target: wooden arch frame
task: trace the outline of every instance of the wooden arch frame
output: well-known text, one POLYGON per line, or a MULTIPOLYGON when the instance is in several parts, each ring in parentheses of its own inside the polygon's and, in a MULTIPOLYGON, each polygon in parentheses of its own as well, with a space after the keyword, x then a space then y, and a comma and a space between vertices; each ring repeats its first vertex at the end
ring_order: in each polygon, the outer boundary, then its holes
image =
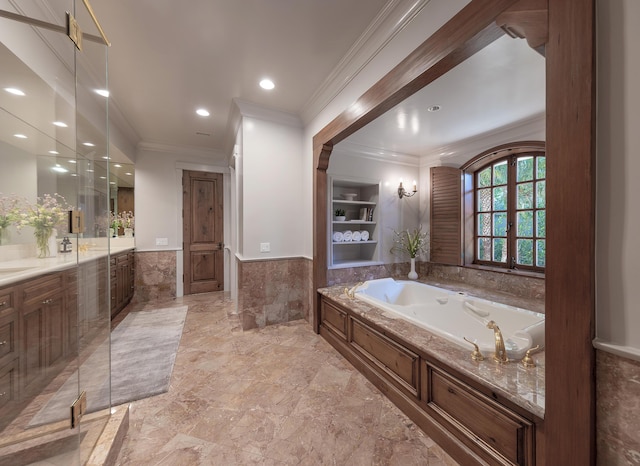
MULTIPOLYGON (((317 134, 313 138, 314 164, 314 239, 313 290, 327 285, 327 168, 333 145, 341 141, 499 37, 503 32, 498 23, 508 32, 523 31, 535 24, 545 26, 546 46, 535 46, 546 55, 547 152, 553 155, 548 161, 547 193, 549 201, 546 218, 553 227, 547 236, 549 259, 546 272, 546 411, 544 424, 545 458, 537 458, 540 464, 595 464, 595 354, 593 346, 595 311, 595 0, 547 0, 492 0, 472 0, 469 4, 317 134), (521 28, 504 23, 514 20, 531 4, 535 11, 520 23, 521 28)), ((313 327, 318 332, 318 297, 314 296, 313 327)))

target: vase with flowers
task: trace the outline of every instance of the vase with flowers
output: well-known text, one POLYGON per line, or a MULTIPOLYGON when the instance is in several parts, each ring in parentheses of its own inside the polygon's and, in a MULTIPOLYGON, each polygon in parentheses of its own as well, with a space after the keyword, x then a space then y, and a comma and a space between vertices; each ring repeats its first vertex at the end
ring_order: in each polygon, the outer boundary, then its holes
POLYGON ((398 232, 394 231, 395 236, 394 241, 394 245, 391 250, 392 253, 405 255, 409 255, 411 268, 407 278, 414 280, 418 278, 418 275, 415 269, 415 260, 417 256, 427 251, 428 245, 428 233, 422 232, 421 227, 413 230, 414 231, 405 230, 398 232))
POLYGON ((118 236, 118 231, 121 225, 120 219, 119 216, 112 212, 110 212, 109 215, 110 220, 109 223, 109 230, 110 236, 114 238, 118 236))
POLYGON ((42 197, 38 197, 35 203, 31 203, 25 200, 24 204, 17 217, 16 225, 19 231, 26 226, 31 226, 34 230, 34 234, 38 251, 38 258, 49 257, 56 252, 55 243, 55 236, 57 236, 57 228, 64 228, 68 220, 68 212, 73 209, 67 203, 63 196, 54 193, 53 195, 46 194, 42 197), (53 242, 49 241, 53 236, 53 242))
POLYGON ((20 200, 14 196, 6 197, 8 196, 0 196, 0 245, 6 242, 9 233, 8 228, 17 220, 19 209, 18 205, 20 200))
POLYGON ((133 236, 134 227, 135 223, 135 219, 134 215, 132 211, 121 211, 118 217, 120 224, 124 230, 124 236, 127 238, 132 238, 133 236))

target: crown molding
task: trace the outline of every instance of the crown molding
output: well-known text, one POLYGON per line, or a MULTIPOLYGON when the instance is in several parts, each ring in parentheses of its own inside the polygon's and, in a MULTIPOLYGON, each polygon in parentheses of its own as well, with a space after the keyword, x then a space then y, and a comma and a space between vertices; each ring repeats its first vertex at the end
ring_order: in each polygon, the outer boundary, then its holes
POLYGON ((414 155, 390 151, 383 149, 379 149, 360 144, 353 143, 345 140, 334 147, 332 154, 338 154, 348 156, 353 156, 366 159, 401 165, 416 167, 420 166, 420 158, 414 155))
POLYGON ((234 98, 233 101, 237 107, 241 117, 255 118, 270 121, 295 127, 302 128, 302 122, 298 116, 292 113, 265 107, 242 99, 234 98))
POLYGON ((313 120, 363 69, 406 25, 410 23, 419 12, 428 4, 430 0, 390 0, 345 55, 338 64, 304 105, 300 113, 301 118, 305 125, 313 120))
POLYGON ((532 116, 504 126, 496 130, 484 133, 480 135, 458 141, 451 144, 438 147, 431 150, 426 154, 420 157, 420 167, 439 165, 444 165, 452 162, 458 163, 460 158, 464 156, 466 160, 492 147, 515 141, 545 139, 546 129, 546 113, 540 113, 532 116))
POLYGON ((222 161, 226 160, 223 153, 221 151, 213 149, 207 149, 191 146, 179 146, 155 142, 142 141, 137 144, 137 151, 148 151, 172 154, 174 155, 178 154, 184 156, 210 158, 213 165, 217 165, 216 161, 222 161))

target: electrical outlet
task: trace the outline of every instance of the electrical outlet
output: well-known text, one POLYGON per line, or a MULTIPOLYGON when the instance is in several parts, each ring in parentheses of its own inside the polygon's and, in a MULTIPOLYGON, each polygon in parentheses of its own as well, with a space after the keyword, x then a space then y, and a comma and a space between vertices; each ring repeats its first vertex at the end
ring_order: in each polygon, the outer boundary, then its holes
POLYGON ((266 253, 264 252, 270 252, 270 243, 266 242, 268 243, 260 243, 260 252, 266 253))

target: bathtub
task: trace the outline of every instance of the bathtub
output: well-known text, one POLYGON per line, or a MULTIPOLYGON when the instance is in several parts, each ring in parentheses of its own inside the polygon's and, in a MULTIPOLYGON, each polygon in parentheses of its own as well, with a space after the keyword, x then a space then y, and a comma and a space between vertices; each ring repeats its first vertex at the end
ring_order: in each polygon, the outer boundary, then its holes
POLYGON ((367 281, 355 289, 354 297, 386 311, 388 317, 399 317, 408 320, 421 327, 466 349, 473 350, 473 346, 462 338, 464 337, 476 343, 484 356, 490 356, 495 350, 494 332, 485 325, 491 320, 495 321, 500 328, 504 338, 507 355, 510 359, 521 359, 529 348, 539 345, 544 348, 544 314, 469 296, 463 292, 457 292, 411 281, 397 281, 391 278, 367 281))

